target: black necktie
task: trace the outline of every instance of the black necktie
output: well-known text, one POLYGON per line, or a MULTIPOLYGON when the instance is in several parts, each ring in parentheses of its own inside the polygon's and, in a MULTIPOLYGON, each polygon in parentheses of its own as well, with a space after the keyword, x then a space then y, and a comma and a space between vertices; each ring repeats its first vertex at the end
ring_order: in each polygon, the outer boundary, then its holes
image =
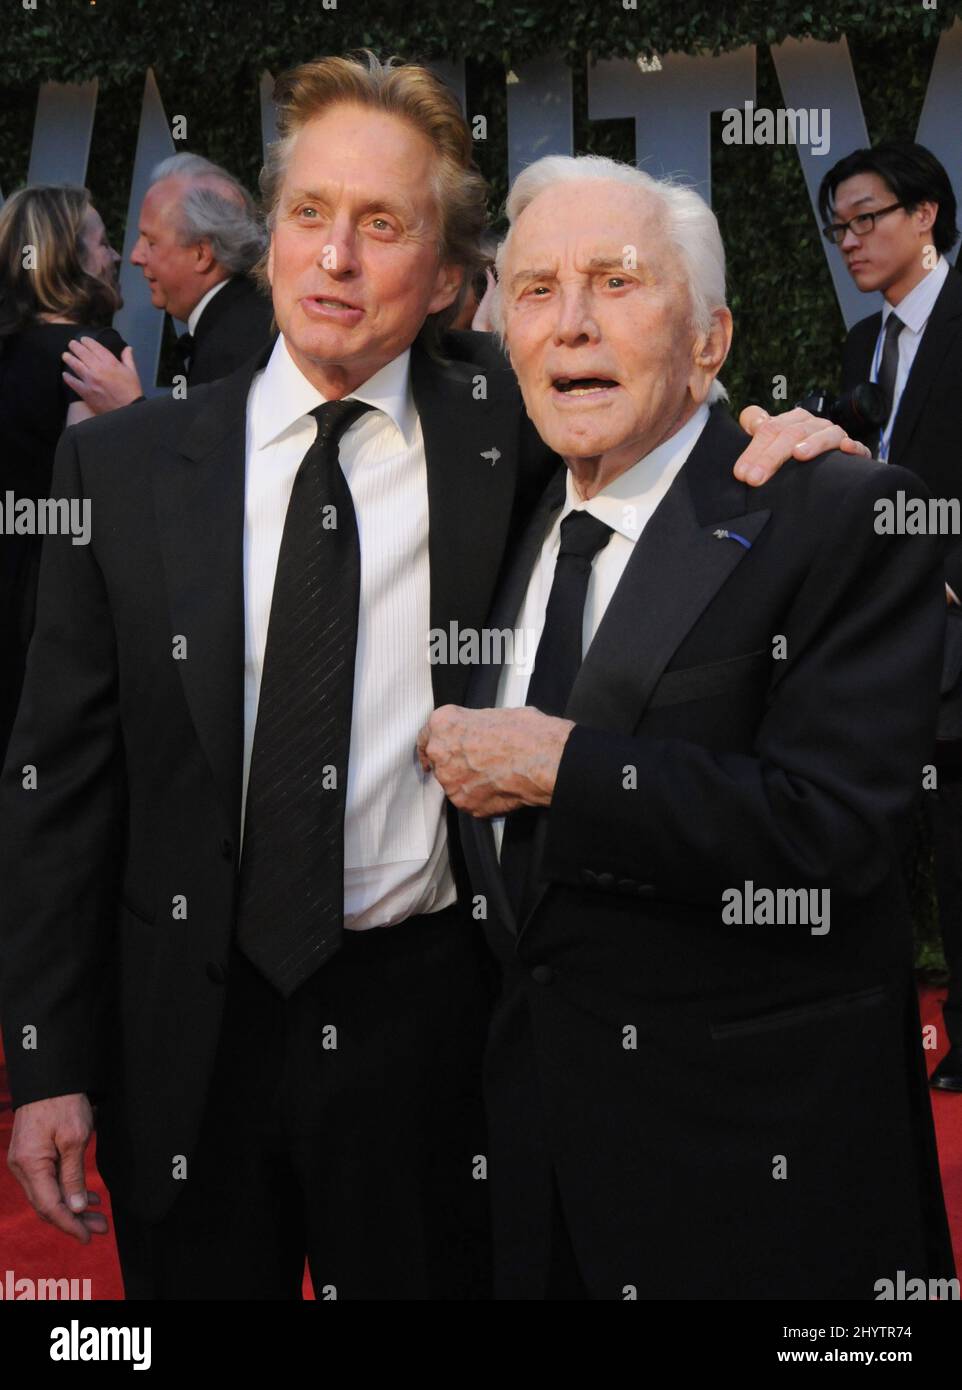
POLYGON ((886 426, 891 416, 894 400, 895 386, 898 368, 899 350, 898 338, 905 324, 892 312, 886 323, 883 347, 877 383, 884 392, 887 404, 886 426))
POLYGON ((368 406, 354 399, 326 403, 312 412, 318 423, 317 437, 299 466, 286 515, 272 598, 246 800, 236 945, 286 998, 338 949, 343 939, 343 838, 360 586, 360 551, 352 497, 339 464, 339 439, 347 428, 368 406))
POLYGON ((188 330, 177 337, 174 346, 174 350, 185 369, 189 364, 189 360, 192 354, 194 342, 193 336, 188 330))
MULTIPOLYGON (((574 511, 561 522, 559 552, 526 702, 547 714, 559 716, 564 712, 582 662, 584 609, 593 560, 612 536, 612 528, 585 511, 574 511)), ((541 808, 523 807, 506 817, 500 862, 508 893, 520 923, 529 892, 533 843, 541 808)))

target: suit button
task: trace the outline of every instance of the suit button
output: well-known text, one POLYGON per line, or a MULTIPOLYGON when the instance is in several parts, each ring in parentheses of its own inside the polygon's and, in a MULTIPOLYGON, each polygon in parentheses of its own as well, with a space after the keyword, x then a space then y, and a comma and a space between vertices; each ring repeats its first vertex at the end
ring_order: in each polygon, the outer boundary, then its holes
POLYGON ((589 869, 582 869, 582 878, 584 882, 591 884, 596 884, 598 877, 594 872, 589 869))
POLYGON ((614 888, 616 883, 615 877, 612 873, 603 872, 597 876, 597 883, 599 887, 605 890, 610 890, 614 888))
POLYGON ((222 856, 226 859, 231 859, 233 856, 233 845, 231 840, 225 837, 221 842, 221 850, 222 856))
POLYGON ((226 977, 226 972, 220 965, 215 962, 208 962, 206 966, 206 973, 209 980, 216 984, 224 984, 226 977))
POLYGON ((550 966, 544 965, 538 965, 533 968, 531 974, 534 981, 540 985, 550 985, 555 980, 555 972, 550 966))
POLYGON ((618 891, 622 893, 634 893, 636 886, 636 881, 629 879, 620 879, 617 883, 618 891))
POLYGON ((636 884, 635 889, 637 896, 648 898, 654 897, 656 893, 656 887, 652 884, 636 884))

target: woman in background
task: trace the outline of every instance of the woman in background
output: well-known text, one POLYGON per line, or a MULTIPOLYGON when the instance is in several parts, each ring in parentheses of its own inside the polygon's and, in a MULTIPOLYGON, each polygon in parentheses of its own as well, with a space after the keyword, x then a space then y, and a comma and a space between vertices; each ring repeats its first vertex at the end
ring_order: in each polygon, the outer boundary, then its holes
POLYGON ((126 344, 109 324, 122 301, 118 288, 119 254, 109 245, 104 225, 85 188, 37 185, 16 191, 0 209, 0 499, 4 506, 4 524, 0 538, 0 758, 2 762, 19 698, 27 647, 32 632, 42 536, 6 535, 13 522, 6 514, 10 499, 47 497, 57 443, 64 428, 92 413, 64 382, 61 356, 71 339, 82 334, 95 338, 120 358, 126 344))

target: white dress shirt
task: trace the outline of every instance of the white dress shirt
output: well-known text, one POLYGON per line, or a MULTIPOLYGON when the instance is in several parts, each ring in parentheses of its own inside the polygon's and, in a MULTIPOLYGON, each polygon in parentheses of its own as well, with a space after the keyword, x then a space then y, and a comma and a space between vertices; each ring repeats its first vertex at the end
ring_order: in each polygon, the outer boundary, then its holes
MULTIPOLYGON (((559 549, 561 522, 574 510, 585 510, 614 529, 612 536, 593 561, 584 610, 582 652, 587 652, 634 550, 634 546, 690 454, 709 419, 709 407, 703 403, 681 429, 586 502, 578 497, 570 470, 566 478, 566 500, 550 525, 528 585, 525 598, 515 623, 516 636, 513 653, 518 659, 504 665, 498 685, 497 706, 503 708, 523 708, 543 627, 559 549)), ((505 817, 491 820, 499 853, 505 817)))
POLYGON ((892 433, 901 397, 930 315, 948 274, 948 264, 940 255, 936 264, 896 306, 885 301, 882 313, 882 322, 873 357, 870 381, 877 382, 884 342, 884 335, 889 316, 894 312, 904 325, 898 337, 898 362, 893 397, 893 406, 885 429, 879 441, 878 456, 881 461, 887 461, 892 433))
MULTIPOLYGON (((361 555, 361 586, 345 821, 345 927, 355 929, 389 925, 415 914, 438 911, 454 902, 456 894, 447 852, 444 794, 435 779, 421 771, 416 754, 416 736, 434 707, 428 642, 430 593, 427 476, 422 431, 408 381, 410 352, 405 351, 349 395, 374 407, 343 433, 339 459, 355 506, 361 555)), ((259 692, 277 562, 291 490, 301 461, 316 437, 316 423, 309 413, 325 399, 299 370, 279 336, 265 369, 254 377, 248 398, 244 546, 245 620, 245 701, 242 817, 245 807, 259 692)))
POLYGON ((187 331, 193 336, 196 332, 198 323, 205 308, 213 298, 228 282, 229 277, 213 285, 201 298, 190 313, 187 322, 187 331))

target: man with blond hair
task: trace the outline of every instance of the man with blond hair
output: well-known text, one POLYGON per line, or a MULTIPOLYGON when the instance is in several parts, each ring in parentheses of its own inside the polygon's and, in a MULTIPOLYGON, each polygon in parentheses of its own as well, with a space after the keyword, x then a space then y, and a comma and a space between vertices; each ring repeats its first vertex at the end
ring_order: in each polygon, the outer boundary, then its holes
MULTIPOLYGON (((470 134, 451 93, 425 68, 381 64, 328 57, 296 68, 276 85, 279 133, 262 177, 271 239, 264 266, 280 336, 272 350, 183 401, 153 401, 68 432, 58 453, 56 489, 92 502, 91 546, 48 545, 24 697, 0 791, 3 830, 2 1015, 16 1117, 9 1161, 40 1217, 83 1242, 107 1228, 84 1181, 84 1152, 97 1114, 98 1160, 110 1189, 128 1298, 299 1298, 305 1257, 319 1298, 468 1298, 488 1296, 486 1148, 479 1071, 491 993, 490 969, 438 785, 417 767, 415 735, 434 706, 463 700, 468 667, 428 663, 429 630, 481 629, 509 537, 558 461, 534 436, 499 346, 485 334, 443 335, 471 271, 485 212, 485 185, 473 166, 470 134)), ((765 430, 756 458, 782 457, 822 423, 803 416, 765 430)))

